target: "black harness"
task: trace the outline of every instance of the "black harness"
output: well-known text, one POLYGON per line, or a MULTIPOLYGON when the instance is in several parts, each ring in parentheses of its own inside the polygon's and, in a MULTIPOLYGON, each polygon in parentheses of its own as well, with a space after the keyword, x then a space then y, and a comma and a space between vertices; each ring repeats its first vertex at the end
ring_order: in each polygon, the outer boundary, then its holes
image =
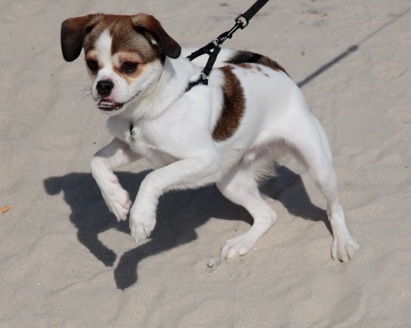
POLYGON ((191 61, 200 56, 206 53, 209 57, 208 60, 199 77, 197 80, 189 82, 189 83, 185 91, 188 91, 195 86, 200 85, 198 84, 208 85, 208 78, 210 74, 219 53, 221 49, 221 45, 229 38, 231 39, 234 33, 239 29, 244 29, 249 23, 250 19, 270 0, 257 0, 244 14, 240 14, 235 20, 235 24, 230 30, 223 33, 214 40, 209 43, 203 47, 186 57, 191 61))

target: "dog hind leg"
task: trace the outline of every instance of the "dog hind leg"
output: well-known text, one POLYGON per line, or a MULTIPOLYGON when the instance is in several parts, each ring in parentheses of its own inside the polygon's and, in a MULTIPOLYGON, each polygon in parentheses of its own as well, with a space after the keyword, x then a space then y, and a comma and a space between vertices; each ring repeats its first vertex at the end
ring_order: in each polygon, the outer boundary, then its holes
POLYGON ((252 227, 245 233, 230 240, 226 241, 222 248, 221 255, 222 258, 233 258, 247 254, 251 249, 259 238, 265 234, 272 226, 276 220, 276 213, 262 197, 258 189, 258 183, 256 180, 252 165, 245 167, 240 165, 232 169, 227 176, 217 183, 217 187, 226 198, 235 203, 244 207, 250 214, 254 220, 252 227))
POLYGON ((313 117, 312 120, 304 122, 304 127, 298 128, 299 133, 298 138, 294 138, 291 142, 295 147, 297 152, 301 157, 315 183, 322 193, 327 202, 327 213, 331 225, 333 236, 333 242, 331 250, 331 256, 335 259, 342 261, 346 261, 352 258, 359 247, 357 243, 352 238, 347 228, 342 207, 339 202, 337 194, 337 181, 335 172, 332 166, 332 162, 331 153, 326 135, 317 119, 313 117))

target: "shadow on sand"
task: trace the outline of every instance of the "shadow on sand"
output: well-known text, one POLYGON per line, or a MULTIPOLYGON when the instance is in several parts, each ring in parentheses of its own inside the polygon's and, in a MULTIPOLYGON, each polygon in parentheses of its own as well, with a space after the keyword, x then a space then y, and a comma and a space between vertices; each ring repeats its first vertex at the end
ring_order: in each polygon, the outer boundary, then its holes
POLYGON ((388 27, 404 17, 411 11, 411 7, 399 14, 394 16, 393 18, 366 36, 356 44, 349 47, 344 51, 328 62, 324 64, 306 77, 302 80, 296 84, 301 88, 302 88, 316 78, 324 73, 350 55, 358 51, 362 45, 388 27))
MULTIPOLYGON (((161 198, 157 214, 157 224, 149 241, 122 254, 114 271, 114 278, 119 289, 124 289, 134 284, 138 279, 137 267, 139 262, 144 259, 183 244, 189 243, 197 238, 195 229, 204 224, 212 217, 228 220, 242 220, 252 224, 252 219, 246 210, 232 203, 224 198, 214 185, 196 190, 181 191, 168 193, 161 198)), ((118 255, 98 239, 99 234, 110 229, 114 229, 129 234, 128 222, 117 222, 113 215, 108 211, 95 182, 90 173, 72 173, 59 177, 50 177, 43 182, 48 195, 55 195, 63 191, 65 200, 71 208, 70 220, 77 229, 78 240, 100 261, 107 266, 113 266, 118 255)), ((261 186, 262 192, 269 197, 280 201, 290 213, 302 218, 315 221, 323 221, 330 232, 327 216, 325 211, 312 204, 302 182, 301 177, 285 167, 276 166, 277 176, 264 181, 261 186)), ((124 188, 129 191, 133 200, 140 184, 149 171, 136 174, 122 172, 117 174, 124 188)))

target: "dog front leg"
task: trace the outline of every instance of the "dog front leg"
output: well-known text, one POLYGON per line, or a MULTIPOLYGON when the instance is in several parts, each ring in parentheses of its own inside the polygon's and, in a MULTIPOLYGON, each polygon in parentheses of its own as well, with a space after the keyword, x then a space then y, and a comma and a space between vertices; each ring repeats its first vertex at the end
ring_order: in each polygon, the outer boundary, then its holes
POLYGON ((133 205, 130 211, 130 227, 132 238, 138 243, 149 237, 155 226, 156 220, 156 212, 159 198, 164 193, 171 190, 194 188, 206 185, 215 182, 221 167, 219 155, 212 156, 208 155, 185 159, 173 163, 165 167, 156 170, 147 175, 140 186, 139 192, 133 205))
POLYGON ((141 157, 132 151, 127 144, 116 138, 111 141, 112 142, 97 152, 93 157, 90 164, 91 172, 99 187, 106 204, 110 211, 116 216, 117 220, 125 220, 129 211, 131 205, 131 201, 128 192, 122 188, 117 177, 113 172, 116 168, 130 163, 140 158, 141 157))

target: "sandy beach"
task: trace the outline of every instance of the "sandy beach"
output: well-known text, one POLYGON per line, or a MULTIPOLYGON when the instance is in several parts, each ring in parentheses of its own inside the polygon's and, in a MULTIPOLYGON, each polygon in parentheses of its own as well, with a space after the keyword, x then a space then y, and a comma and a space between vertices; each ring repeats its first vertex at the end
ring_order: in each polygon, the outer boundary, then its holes
MULTIPOLYGON (((357 327, 364 328, 411 327, 411 2, 407 0, 347 0, 270 1, 247 26, 223 46, 262 53, 278 61, 302 88, 310 108, 323 124, 330 141, 339 182, 339 193, 350 231, 361 247, 354 259, 347 263, 334 262, 330 256, 331 235, 326 216, 324 200, 305 170, 293 160, 287 159, 276 165, 277 175, 261 184, 261 189, 278 215, 278 222, 258 243, 250 254, 240 259, 224 262, 211 274, 207 269, 207 261, 218 253, 223 242, 248 229, 252 220, 247 211, 229 202, 212 186, 193 191, 172 192, 161 198, 155 231, 147 242, 137 246, 129 235, 128 222, 119 223, 108 210, 90 173, 89 164, 92 155, 112 139, 105 127, 106 117, 97 111, 89 92, 90 84, 82 58, 69 64, 62 57, 60 43, 60 25, 66 18, 99 12, 122 14, 149 13, 157 17, 171 36, 184 46, 200 47, 233 26, 235 17, 250 7, 255 1, 191 1, 185 0, 159 1, 1 0, 0 5, 0 209, 0 285, 0 327, 77 327, 214 327, 275 327, 357 327)), ((150 167, 144 160, 117 171, 120 181, 133 198, 150 167)))

